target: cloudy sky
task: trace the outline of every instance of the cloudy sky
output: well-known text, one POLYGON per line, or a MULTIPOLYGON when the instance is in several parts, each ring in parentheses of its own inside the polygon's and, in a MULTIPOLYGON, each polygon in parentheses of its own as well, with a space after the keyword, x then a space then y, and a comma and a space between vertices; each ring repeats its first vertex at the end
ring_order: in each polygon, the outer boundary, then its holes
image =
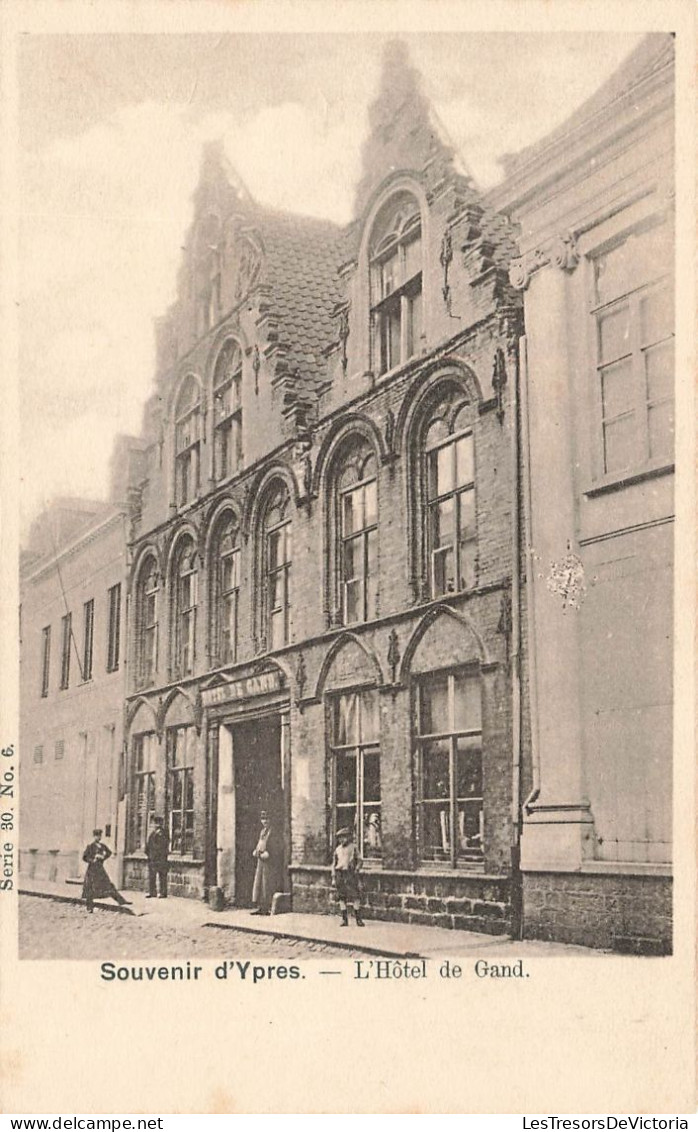
MULTIPOLYGON (((20 55, 20 387, 22 422, 21 503, 24 528, 57 493, 105 497, 111 440, 116 433, 137 431, 153 373, 152 321, 174 298, 174 281, 204 140, 223 137, 228 156, 255 198, 273 206, 347 222, 350 212, 369 106, 377 88, 384 37, 377 35, 25 35, 20 55)), ((488 188, 499 180, 498 156, 524 147, 551 129, 599 86, 637 44, 638 35, 575 34, 490 34, 404 36, 438 114, 477 183, 488 188)))

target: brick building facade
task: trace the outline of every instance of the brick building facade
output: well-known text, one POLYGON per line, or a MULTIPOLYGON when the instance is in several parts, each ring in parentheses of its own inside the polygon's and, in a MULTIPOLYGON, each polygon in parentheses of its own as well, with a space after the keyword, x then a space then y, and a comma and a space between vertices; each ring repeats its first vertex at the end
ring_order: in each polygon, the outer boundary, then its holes
POLYGON ((248 197, 216 146, 207 150, 179 278, 178 300, 160 325, 156 390, 145 411, 146 472, 133 491, 129 580, 130 636, 127 732, 129 799, 126 884, 143 885, 145 840, 153 814, 164 813, 170 826, 172 892, 249 903, 260 808, 270 811, 276 836, 276 890, 290 894, 294 909, 329 911, 329 865, 337 826, 353 825, 366 863, 366 900, 373 916, 506 932, 511 925, 512 733, 520 732, 519 655, 511 625, 519 622, 520 586, 512 583, 517 447, 515 388, 522 305, 506 274, 515 248, 505 220, 486 208, 438 131, 403 48, 395 45, 386 56, 381 90, 374 104, 353 222, 346 228, 262 208, 248 197))

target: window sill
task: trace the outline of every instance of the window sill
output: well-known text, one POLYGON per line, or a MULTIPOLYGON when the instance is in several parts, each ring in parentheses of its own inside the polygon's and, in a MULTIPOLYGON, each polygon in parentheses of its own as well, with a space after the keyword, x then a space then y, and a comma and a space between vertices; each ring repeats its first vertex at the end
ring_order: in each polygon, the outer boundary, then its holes
POLYGON ((628 486, 654 478, 673 473, 675 469, 674 461, 668 462, 664 461, 633 471, 620 474, 616 473, 610 474, 600 477, 583 490, 582 494, 590 498, 613 491, 622 489, 628 486))

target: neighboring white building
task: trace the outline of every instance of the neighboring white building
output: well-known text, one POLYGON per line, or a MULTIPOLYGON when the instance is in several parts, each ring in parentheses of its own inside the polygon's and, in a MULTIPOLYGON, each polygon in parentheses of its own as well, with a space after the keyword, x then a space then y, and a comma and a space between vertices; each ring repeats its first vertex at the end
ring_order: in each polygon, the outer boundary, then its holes
POLYGON ((511 266, 510 281, 523 291, 526 335, 522 375, 527 501, 532 769, 531 790, 525 802, 521 849, 525 935, 640 951, 665 951, 671 948, 671 880, 674 406, 673 306, 674 54, 671 35, 649 35, 621 69, 558 130, 509 162, 506 183, 491 194, 490 202, 520 225, 520 258, 511 266))

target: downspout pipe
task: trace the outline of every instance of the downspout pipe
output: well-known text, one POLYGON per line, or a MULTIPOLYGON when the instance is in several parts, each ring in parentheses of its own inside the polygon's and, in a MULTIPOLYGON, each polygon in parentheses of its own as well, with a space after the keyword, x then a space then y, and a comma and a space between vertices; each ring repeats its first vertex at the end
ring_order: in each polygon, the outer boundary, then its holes
POLYGON ((520 338, 518 353, 515 361, 511 409, 512 426, 511 431, 512 486, 511 553, 512 567, 510 668, 512 716, 512 802, 511 825, 511 936, 517 940, 523 938, 523 915, 522 882, 520 866, 522 742, 521 647, 521 523, 521 452, 519 394, 522 344, 525 349, 525 340, 520 338))
POLYGON ((531 767, 532 779, 531 790, 521 805, 521 819, 525 817, 540 795, 541 786, 539 736, 538 690, 536 659, 535 620, 535 563, 534 536, 532 520, 529 411, 527 341, 524 335, 520 340, 520 397, 522 457, 522 486, 525 551, 525 567, 527 610, 527 659, 531 740, 531 767))

